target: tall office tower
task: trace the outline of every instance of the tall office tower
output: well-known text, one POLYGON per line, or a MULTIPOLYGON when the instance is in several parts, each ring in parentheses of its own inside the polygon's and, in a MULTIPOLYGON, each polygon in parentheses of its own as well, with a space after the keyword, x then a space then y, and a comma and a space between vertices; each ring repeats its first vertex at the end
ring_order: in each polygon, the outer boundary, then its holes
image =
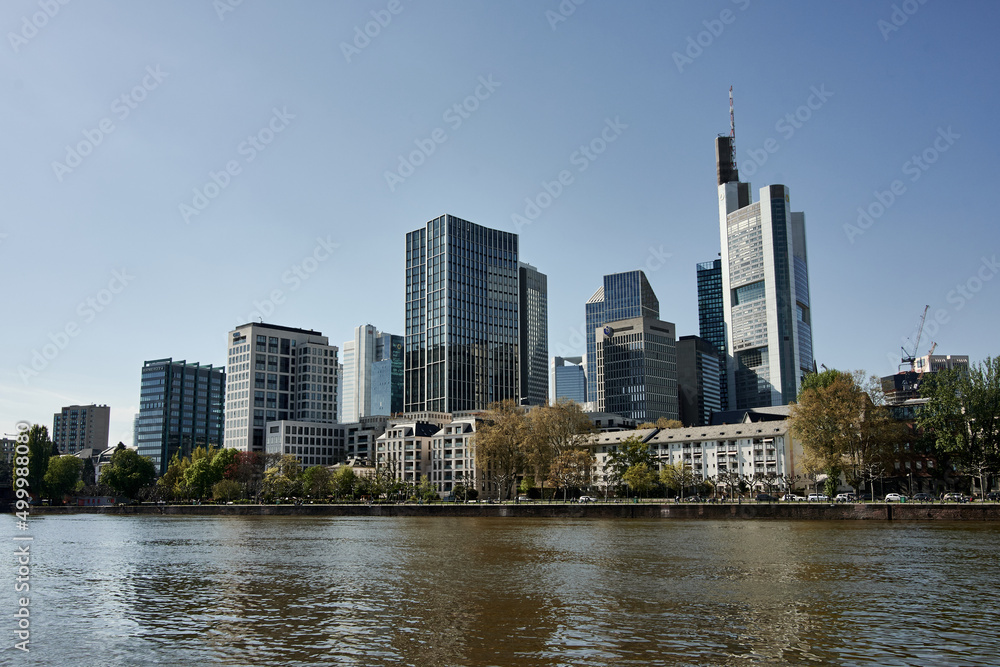
POLYGON ((534 266, 521 262, 519 266, 519 311, 520 315, 519 348, 520 358, 519 369, 520 389, 519 398, 522 405, 542 406, 548 404, 547 287, 547 276, 539 272, 534 266))
POLYGON ((642 422, 655 422, 658 418, 679 419, 676 343, 675 328, 672 323, 661 321, 654 317, 634 317, 610 322, 595 332, 595 345, 597 352, 597 390, 594 399, 597 411, 613 413, 642 422))
POLYGON ((265 427, 268 422, 285 421, 316 423, 335 423, 337 419, 337 392, 338 347, 329 345, 328 338, 315 331, 262 323, 247 323, 228 333, 228 363, 229 373, 225 405, 226 420, 225 447, 244 451, 265 452, 265 427))
POLYGON ((728 386, 725 380, 726 354, 726 334, 722 290, 722 263, 720 258, 716 260, 697 264, 697 281, 699 312, 699 336, 716 347, 723 370, 720 389, 720 410, 726 410, 728 403, 728 386))
POLYGON ((110 421, 110 407, 106 405, 95 405, 75 405, 64 407, 54 416, 51 440, 56 446, 61 454, 75 454, 83 449, 90 448, 100 451, 107 448, 108 444, 110 421))
POLYGON ((711 413, 722 410, 721 392, 724 364, 718 353, 717 347, 706 339, 696 336, 682 336, 677 342, 677 368, 680 420, 687 426, 702 426, 711 424, 711 413))
POLYGON ((518 363, 519 328, 518 239, 516 234, 488 228, 445 214, 406 235, 406 290, 404 372, 404 412, 455 412, 486 409, 492 402, 519 398, 518 363))
POLYGON ((553 394, 555 401, 564 400, 570 400, 582 404, 587 403, 587 381, 582 357, 553 357, 552 366, 552 374, 554 385, 553 394))
POLYGON ((726 325, 728 409, 738 409, 787 404, 795 399, 803 376, 813 370, 811 322, 804 213, 790 211, 789 190, 783 184, 761 187, 759 202, 750 202, 750 184, 740 182, 734 156, 733 137, 717 137, 716 144, 720 224, 723 307, 726 325))
POLYGON ((219 448, 223 440, 223 417, 226 376, 225 369, 166 358, 144 362, 141 377, 140 408, 138 423, 137 453, 152 459, 158 475, 165 473, 173 456, 188 457, 195 448, 219 448))
POLYGON ((596 330, 613 321, 642 317, 659 318, 659 306, 658 301, 643 271, 634 270, 628 272, 606 275, 603 279, 603 284, 586 303, 586 358, 587 396, 589 401, 595 401, 598 394, 598 358, 596 344, 596 330))
POLYGON ((132 447, 134 448, 138 446, 138 442, 139 424, 140 413, 135 413, 133 421, 133 432, 132 447))
POLYGON ((390 410, 395 407, 394 413, 402 410, 402 336, 379 332, 373 325, 364 325, 355 328, 354 340, 343 343, 343 381, 341 387, 343 410, 340 421, 347 423, 357 422, 362 417, 377 415, 390 415, 394 412, 375 411, 374 401, 378 400, 380 404, 378 410, 390 410), (376 368, 379 374, 379 389, 375 390, 375 378, 376 368), (393 404, 393 396, 398 401, 393 404), (397 361, 393 363, 394 354, 397 361))

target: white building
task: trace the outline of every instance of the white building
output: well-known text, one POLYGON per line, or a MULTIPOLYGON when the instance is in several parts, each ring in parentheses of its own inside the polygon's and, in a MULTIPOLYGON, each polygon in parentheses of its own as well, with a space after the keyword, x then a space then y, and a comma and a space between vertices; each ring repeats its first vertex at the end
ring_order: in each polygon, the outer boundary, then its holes
POLYGON ((357 422, 363 417, 378 415, 388 416, 401 408, 402 386, 402 337, 382 332, 368 324, 356 327, 353 340, 345 342, 342 347, 343 380, 340 386, 342 411, 341 419, 348 422, 357 422), (382 365, 383 387, 377 387, 376 370, 382 365), (397 357, 399 365, 398 376, 394 378, 392 371, 393 355, 397 357), (393 383, 398 384, 396 410, 392 406, 393 383))
POLYGON ((306 421, 280 420, 267 423, 267 430, 265 450, 266 454, 289 455, 295 456, 302 468, 318 465, 332 465, 342 459, 342 450, 338 451, 339 440, 337 436, 338 426, 306 421))
POLYGON ((331 424, 337 421, 337 390, 338 348, 329 344, 328 338, 315 331, 262 323, 249 323, 238 327, 229 333, 225 414, 224 447, 245 451, 265 452, 267 423, 278 421, 289 421, 331 424))

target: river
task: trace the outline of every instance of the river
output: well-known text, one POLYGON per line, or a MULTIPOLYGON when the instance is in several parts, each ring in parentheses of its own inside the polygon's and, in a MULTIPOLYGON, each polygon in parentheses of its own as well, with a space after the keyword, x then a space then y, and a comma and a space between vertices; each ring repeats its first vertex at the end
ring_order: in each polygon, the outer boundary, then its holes
MULTIPOLYGON (((998 575, 1000 571, 1000 524, 943 522, 897 524, 866 521, 712 521, 494 518, 196 517, 74 515, 31 518, 28 532, 8 531, 34 540, 8 543, 11 555, 17 545, 30 544, 30 654, 15 649, 13 613, 7 613, 0 663, 31 665, 355 665, 476 666, 499 665, 996 665, 1000 654, 998 575)), ((16 610, 17 558, 7 557, 4 610, 16 610)))

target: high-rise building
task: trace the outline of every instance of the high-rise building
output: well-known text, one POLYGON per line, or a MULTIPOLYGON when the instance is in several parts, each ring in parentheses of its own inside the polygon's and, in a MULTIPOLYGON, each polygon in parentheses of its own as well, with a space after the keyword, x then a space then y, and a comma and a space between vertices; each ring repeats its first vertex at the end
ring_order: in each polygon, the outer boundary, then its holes
POLYGON ((63 407, 60 412, 54 414, 53 426, 51 439, 62 455, 75 454, 84 449, 91 448, 101 450, 107 448, 110 423, 110 407, 106 405, 92 405, 75 405, 63 407))
POLYGON ((681 336, 677 342, 677 370, 680 419, 685 426, 699 426, 711 424, 711 413, 722 411, 721 392, 724 365, 716 346, 710 342, 698 336, 681 336))
POLYGON ((357 422, 360 418, 375 415, 389 415, 402 410, 403 369, 402 364, 402 336, 381 332, 371 325, 355 327, 354 339, 343 344, 343 380, 341 387, 343 411, 339 413, 343 422, 357 422))
POLYGON ((750 202, 750 185, 739 181, 731 137, 723 136, 716 139, 721 246, 722 292, 726 331, 728 403, 729 410, 786 404, 795 399, 802 379, 814 367, 812 347, 811 321, 804 213, 791 211, 789 189, 782 184, 761 187, 759 202, 750 202))
POLYGON ((640 317, 659 318, 659 303, 643 271, 634 270, 628 272, 606 275, 603 279, 603 284, 586 303, 586 371, 588 400, 595 401, 598 394, 598 359, 596 343, 596 331, 611 322, 640 317))
POLYGON ((519 281, 518 238, 516 234, 488 228, 445 214, 406 235, 406 286, 404 376, 404 412, 456 412, 486 409, 492 402, 520 397, 519 366, 519 281))
POLYGON ((554 385, 554 390, 553 394, 555 401, 564 400, 574 401, 582 405, 587 402, 587 387, 586 376, 582 357, 553 357, 552 366, 552 374, 554 385))
POLYGON ((672 323, 661 321, 654 317, 635 317, 610 322, 595 332, 597 356, 596 410, 615 414, 642 422, 655 422, 658 418, 679 419, 676 345, 675 328, 672 323))
POLYGON ((520 360, 519 369, 520 387, 519 404, 536 406, 547 405, 548 399, 547 276, 539 272, 534 266, 521 262, 519 266, 519 312, 520 316, 519 347, 520 360))
POLYGON ((726 358, 727 352, 726 343, 725 314, 723 304, 721 258, 716 260, 697 264, 697 281, 699 312, 699 336, 717 348, 720 362, 723 370, 720 391, 721 410, 727 409, 728 401, 728 387, 725 377, 726 358))
POLYGON ((266 444, 266 426, 268 422, 305 422, 311 425, 322 423, 331 424, 337 421, 337 394, 338 348, 329 344, 328 338, 318 332, 264 323, 247 323, 228 333, 228 364, 229 372, 225 405, 226 418, 225 447, 264 453, 266 444))
POLYGON ((159 475, 165 473, 173 456, 188 457, 195 448, 202 447, 207 449, 221 447, 223 439, 223 417, 226 376, 225 369, 166 358, 144 362, 141 377, 140 408, 136 446, 138 454, 151 458, 159 475))

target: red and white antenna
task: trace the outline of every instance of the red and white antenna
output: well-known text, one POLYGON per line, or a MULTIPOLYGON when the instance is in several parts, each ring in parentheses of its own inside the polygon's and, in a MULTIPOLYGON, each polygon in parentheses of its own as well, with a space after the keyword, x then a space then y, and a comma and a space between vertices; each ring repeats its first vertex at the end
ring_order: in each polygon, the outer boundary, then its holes
POLYGON ((729 90, 730 113, 731 129, 730 133, 731 143, 731 159, 734 172, 735 172, 737 168, 735 148, 735 123, 734 116, 733 93, 732 85, 729 90))

